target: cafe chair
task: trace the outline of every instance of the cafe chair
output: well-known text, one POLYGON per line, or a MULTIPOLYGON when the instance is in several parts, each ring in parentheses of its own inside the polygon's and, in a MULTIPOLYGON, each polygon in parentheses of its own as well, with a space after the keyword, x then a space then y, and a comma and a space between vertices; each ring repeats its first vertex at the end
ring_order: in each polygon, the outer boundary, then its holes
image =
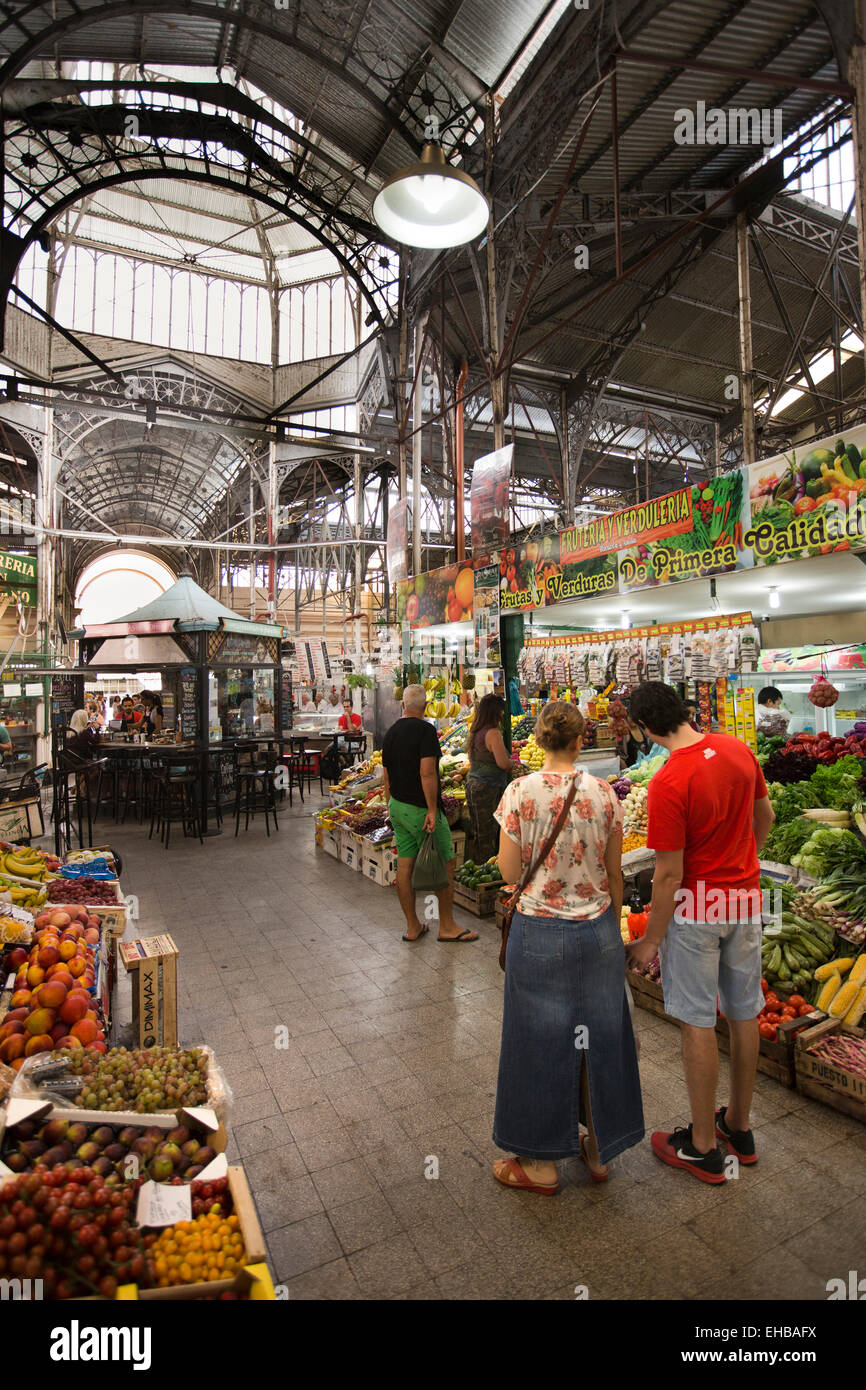
POLYGON ((277 759, 278 767, 284 768, 286 772, 286 780, 281 789, 280 799, 284 800, 287 792, 290 806, 293 807, 293 789, 296 787, 300 794, 302 804, 304 800, 304 782, 303 771, 304 755, 300 750, 295 751, 290 748, 290 752, 281 751, 277 759))
POLYGON ((198 838, 203 845, 201 802, 198 771, 188 758, 178 759, 166 759, 160 772, 154 771, 155 791, 149 835, 150 839, 156 826, 159 830, 165 849, 169 847, 172 824, 181 824, 184 837, 198 838))
POLYGON ((273 815, 275 829, 279 829, 277 814, 275 774, 279 761, 277 753, 270 747, 261 759, 256 744, 237 742, 234 751, 235 791, 235 837, 239 832, 241 811, 245 812, 245 832, 249 827, 250 817, 254 819, 257 808, 264 811, 266 832, 270 838, 269 816, 273 815))

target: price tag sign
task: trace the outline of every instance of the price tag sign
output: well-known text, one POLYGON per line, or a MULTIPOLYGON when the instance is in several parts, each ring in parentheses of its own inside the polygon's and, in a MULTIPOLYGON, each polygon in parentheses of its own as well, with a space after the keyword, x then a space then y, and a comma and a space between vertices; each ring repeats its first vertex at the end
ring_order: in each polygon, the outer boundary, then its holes
POLYGON ((42 685, 38 682, 33 683, 25 683, 25 695, 31 697, 41 697, 42 693, 42 685))
POLYGON ((2 693, 6 696, 20 696, 22 692, 20 683, 4 683, 2 693))
POLYGON ((139 1192, 136 1214, 136 1224, 141 1227, 159 1227, 172 1225, 180 1221, 188 1221, 192 1219, 192 1205, 191 1184, 178 1185, 162 1184, 148 1180, 142 1186, 139 1192))

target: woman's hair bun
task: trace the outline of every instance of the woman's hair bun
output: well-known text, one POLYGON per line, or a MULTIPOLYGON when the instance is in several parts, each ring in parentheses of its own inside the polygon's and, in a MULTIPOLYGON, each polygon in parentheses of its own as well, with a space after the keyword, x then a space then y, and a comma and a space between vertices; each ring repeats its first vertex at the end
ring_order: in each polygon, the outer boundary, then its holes
POLYGON ((572 703, 561 701, 553 701, 544 706, 537 720, 535 731, 535 738, 538 745, 547 751, 554 752, 568 748, 585 733, 585 721, 579 709, 572 703))

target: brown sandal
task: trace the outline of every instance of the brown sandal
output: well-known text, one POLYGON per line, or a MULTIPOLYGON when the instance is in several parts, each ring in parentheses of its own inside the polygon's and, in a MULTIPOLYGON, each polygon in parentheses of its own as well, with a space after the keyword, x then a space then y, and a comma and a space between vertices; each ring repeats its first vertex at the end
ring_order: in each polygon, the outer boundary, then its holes
POLYGON ((494 1176, 504 1187, 517 1188, 542 1195, 552 1196, 557 1194, 559 1187, 559 1182, 549 1185, 533 1183, 516 1157, 511 1157, 504 1160, 496 1160, 505 1164, 506 1171, 512 1175, 514 1180, 499 1176, 494 1169, 494 1176))

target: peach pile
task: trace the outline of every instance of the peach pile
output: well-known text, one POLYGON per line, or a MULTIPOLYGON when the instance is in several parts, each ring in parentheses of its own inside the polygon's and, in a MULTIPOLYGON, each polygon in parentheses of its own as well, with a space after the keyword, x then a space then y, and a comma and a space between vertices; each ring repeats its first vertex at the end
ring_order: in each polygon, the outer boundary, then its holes
POLYGON ((34 939, 29 951, 18 946, 9 954, 8 963, 17 972, 10 1007, 0 1023, 0 1060, 18 1071, 28 1056, 57 1049, 87 1049, 104 1053, 106 1049, 105 1035, 101 1028, 92 993, 96 975, 95 957, 99 939, 99 922, 84 909, 72 908, 44 911, 36 918, 34 939))

